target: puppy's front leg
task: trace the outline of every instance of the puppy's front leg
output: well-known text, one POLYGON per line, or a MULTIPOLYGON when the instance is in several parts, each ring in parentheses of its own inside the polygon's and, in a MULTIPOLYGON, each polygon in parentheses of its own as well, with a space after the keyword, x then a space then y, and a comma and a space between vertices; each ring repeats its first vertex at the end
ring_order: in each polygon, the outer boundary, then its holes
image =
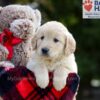
POLYGON ((37 83, 39 87, 43 88, 43 89, 47 87, 49 83, 49 81, 48 70, 45 68, 47 67, 41 66, 37 68, 35 72, 36 80, 37 83))
POLYGON ((40 64, 40 67, 38 63, 38 67, 37 64, 34 64, 34 68, 32 64, 31 66, 28 64, 27 68, 33 72, 34 72, 34 74, 36 78, 36 82, 39 87, 44 89, 45 88, 48 86, 49 82, 49 78, 48 71, 46 67, 40 64))
POLYGON ((60 91, 64 88, 66 84, 66 80, 68 76, 68 72, 70 72, 64 67, 60 67, 58 68, 54 71, 54 73, 53 84, 56 90, 60 91))

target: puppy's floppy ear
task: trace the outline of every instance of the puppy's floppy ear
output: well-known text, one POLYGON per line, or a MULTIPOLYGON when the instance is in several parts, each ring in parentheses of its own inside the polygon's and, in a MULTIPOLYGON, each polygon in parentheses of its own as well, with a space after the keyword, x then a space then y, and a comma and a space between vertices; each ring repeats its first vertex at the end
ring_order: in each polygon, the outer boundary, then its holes
POLYGON ((71 34, 69 34, 66 36, 65 45, 65 53, 67 56, 70 55, 70 54, 75 52, 76 46, 76 42, 71 34))
POLYGON ((34 51, 37 47, 37 36, 35 35, 32 40, 32 47, 34 51))

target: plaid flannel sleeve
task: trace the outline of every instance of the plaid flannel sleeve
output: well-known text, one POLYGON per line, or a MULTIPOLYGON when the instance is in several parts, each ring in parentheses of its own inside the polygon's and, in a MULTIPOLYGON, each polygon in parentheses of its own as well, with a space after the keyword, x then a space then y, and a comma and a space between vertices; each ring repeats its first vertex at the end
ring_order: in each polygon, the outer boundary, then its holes
MULTIPOLYGON (((0 67, 0 96, 4 97, 3 98, 3 100, 41 100, 39 99, 44 100, 73 100, 74 97, 77 91, 79 84, 80 79, 78 75, 74 73, 70 73, 66 81, 67 81, 67 84, 65 88, 61 91, 56 91, 53 86, 52 82, 52 78, 49 79, 51 79, 48 87, 44 89, 39 88, 36 83, 35 79, 34 74, 24 67, 18 68, 20 67, 14 68, 10 68, 10 69, 8 68, 0 67)), ((54 75, 50 74, 50 78, 51 77, 54 75)))

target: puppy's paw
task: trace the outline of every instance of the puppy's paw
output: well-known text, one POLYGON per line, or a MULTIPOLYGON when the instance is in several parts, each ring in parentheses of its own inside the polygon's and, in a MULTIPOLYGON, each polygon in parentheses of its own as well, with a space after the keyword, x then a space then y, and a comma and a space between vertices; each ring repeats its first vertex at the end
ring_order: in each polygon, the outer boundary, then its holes
POLYGON ((61 91, 66 85, 66 79, 61 78, 63 79, 59 78, 54 78, 53 80, 53 84, 55 88, 57 91, 61 91))
POLYGON ((48 86, 49 82, 49 78, 45 78, 44 75, 42 78, 42 76, 36 79, 36 81, 37 85, 41 88, 44 89, 48 86))

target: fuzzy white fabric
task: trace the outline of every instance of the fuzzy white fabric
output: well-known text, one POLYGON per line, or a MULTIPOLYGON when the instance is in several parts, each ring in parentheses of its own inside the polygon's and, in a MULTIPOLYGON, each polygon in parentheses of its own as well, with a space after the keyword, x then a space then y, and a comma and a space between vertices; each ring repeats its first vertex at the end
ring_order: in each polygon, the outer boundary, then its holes
POLYGON ((15 65, 16 66, 26 66, 27 62, 30 57, 32 53, 32 46, 31 42, 33 37, 34 37, 36 28, 35 29, 35 25, 32 23, 33 22, 27 19, 19 19, 14 21, 11 23, 11 25, 10 29, 13 33, 13 35, 22 39, 23 39, 22 43, 19 44, 13 47, 14 54, 12 55, 14 55, 12 59, 12 61, 15 65))
POLYGON ((0 7, 0 13, 2 11, 2 7, 0 7))
POLYGON ((53 84, 56 89, 60 91, 61 90, 65 87, 66 83, 66 81, 68 74, 73 72, 76 73, 77 73, 77 65, 75 60, 74 53, 76 47, 76 43, 73 37, 70 33, 65 26, 60 23, 55 21, 50 21, 52 22, 47 22, 47 23, 43 25, 38 29, 33 41, 33 48, 34 50, 32 56, 29 61, 27 65, 27 68, 33 72, 34 72, 36 79, 37 84, 42 88, 44 88, 48 86, 49 81, 49 77, 48 72, 53 72, 54 74, 53 80, 53 84), (49 49, 48 55, 43 55, 41 50, 45 47, 49 49), (56 42, 54 42, 54 40, 55 38, 59 40, 56 42))
POLYGON ((1 43, 0 46, 0 61, 2 61, 6 60, 7 56, 9 53, 6 47, 4 47, 1 43))
POLYGON ((0 44, 0 66, 5 67, 9 67, 14 68, 14 66, 10 61, 6 61, 7 56, 9 53, 7 49, 6 50, 6 46, 5 48, 4 46, 0 44))
POLYGON ((35 34, 35 32, 40 25, 41 23, 41 15, 40 11, 36 9, 32 9, 31 7, 24 5, 7 5, 9 6, 1 7, 0 12, 0 27, 2 31, 5 28, 9 28, 12 33, 13 31, 13 35, 19 38, 23 39, 23 42, 15 46, 14 47, 14 52, 13 56, 12 61, 13 62, 15 66, 26 66, 26 64, 32 53, 32 46, 31 41, 35 34))
POLYGON ((7 67, 14 68, 15 67, 14 64, 13 64, 9 61, 1 61, 0 64, 0 66, 5 67, 6 67, 9 68, 7 67))
POLYGON ((7 5, 9 6, 1 7, 0 8, 0 28, 4 29, 5 28, 9 28, 10 27, 10 23, 17 19, 28 19, 32 21, 35 25, 36 29, 37 28, 40 26, 41 22, 41 15, 40 11, 36 9, 32 9, 30 6, 22 5, 7 5))

